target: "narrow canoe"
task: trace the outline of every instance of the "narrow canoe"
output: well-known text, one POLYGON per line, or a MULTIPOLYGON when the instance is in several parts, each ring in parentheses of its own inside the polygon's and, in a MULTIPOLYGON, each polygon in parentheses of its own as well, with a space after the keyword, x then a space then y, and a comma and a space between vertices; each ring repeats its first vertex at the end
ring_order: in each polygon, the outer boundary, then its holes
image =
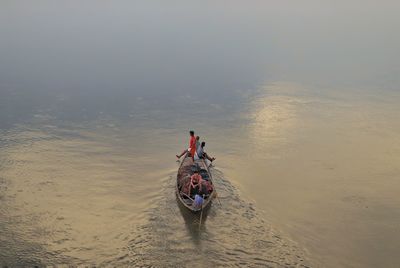
POLYGON ((181 204, 189 210, 193 212, 200 212, 203 208, 203 210, 210 206, 213 198, 216 196, 215 185, 213 184, 212 175, 208 166, 205 160, 201 159, 193 161, 191 157, 186 156, 182 161, 178 170, 177 176, 176 189, 176 194, 177 198, 181 204), (213 191, 204 197, 204 201, 202 207, 194 206, 194 202, 193 197, 188 196, 187 193, 183 193, 183 182, 189 178, 193 173, 193 166, 197 166, 200 170, 200 175, 205 179, 209 181, 212 186, 213 191))

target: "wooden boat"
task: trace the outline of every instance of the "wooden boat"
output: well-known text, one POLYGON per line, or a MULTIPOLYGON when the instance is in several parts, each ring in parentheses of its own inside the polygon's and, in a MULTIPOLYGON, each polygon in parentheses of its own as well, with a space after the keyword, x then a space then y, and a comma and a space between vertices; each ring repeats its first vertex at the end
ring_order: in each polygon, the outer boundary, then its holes
POLYGON ((177 177, 176 188, 176 192, 177 198, 183 206, 193 212, 199 212, 205 209, 211 205, 212 199, 216 197, 216 193, 212 178, 212 175, 207 164, 205 160, 201 159, 193 161, 192 158, 186 155, 182 161, 178 170, 177 177), (204 198, 202 206, 195 206, 194 197, 188 195, 188 193, 184 191, 184 184, 189 180, 190 182, 190 176, 194 173, 193 171, 196 167, 199 171, 199 174, 202 176, 203 180, 207 180, 212 186, 213 190, 204 196, 204 198))

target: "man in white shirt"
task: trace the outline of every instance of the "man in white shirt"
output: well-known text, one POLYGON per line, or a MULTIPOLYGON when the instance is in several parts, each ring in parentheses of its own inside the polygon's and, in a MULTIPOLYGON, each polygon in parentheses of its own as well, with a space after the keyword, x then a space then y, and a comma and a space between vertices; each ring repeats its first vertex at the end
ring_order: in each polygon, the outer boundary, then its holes
POLYGON ((205 144, 204 140, 199 147, 197 149, 197 157, 200 159, 207 159, 212 162, 213 161, 215 160, 215 157, 210 157, 204 150, 205 144))

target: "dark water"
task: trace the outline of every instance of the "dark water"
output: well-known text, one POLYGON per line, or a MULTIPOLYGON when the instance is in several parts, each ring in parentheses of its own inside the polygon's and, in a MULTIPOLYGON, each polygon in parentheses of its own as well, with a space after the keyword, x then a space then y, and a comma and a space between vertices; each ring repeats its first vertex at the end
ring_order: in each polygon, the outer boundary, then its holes
POLYGON ((0 265, 15 266, 69 265, 181 267, 227 266, 240 267, 396 267, 400 261, 396 250, 400 247, 399 225, 400 123, 399 58, 400 36, 397 32, 399 3, 392 1, 346 1, 334 3, 308 0, 300 2, 282 1, 277 2, 205 1, 200 3, 149 1, 34 1, 1 1, 0 10, 0 265), (208 212, 199 231, 199 219, 179 208, 174 196, 174 182, 178 165, 174 156, 187 146, 188 129, 194 129, 207 143, 206 150, 217 158, 213 170, 219 197, 208 212))

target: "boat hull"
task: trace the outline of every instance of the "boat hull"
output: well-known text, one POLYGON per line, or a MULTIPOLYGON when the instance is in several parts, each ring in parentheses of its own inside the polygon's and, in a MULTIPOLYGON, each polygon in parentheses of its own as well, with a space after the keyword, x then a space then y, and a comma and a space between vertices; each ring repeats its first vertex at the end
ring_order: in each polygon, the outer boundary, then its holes
POLYGON ((205 160, 201 159, 193 161, 191 157, 184 156, 186 157, 182 161, 180 166, 178 170, 176 185, 176 196, 180 204, 187 209, 193 213, 197 213, 209 208, 212 202, 216 195, 215 187, 213 183, 212 175, 208 166, 205 160), (191 176, 190 167, 194 165, 197 165, 202 169, 207 171, 208 181, 213 185, 213 191, 204 199, 204 203, 201 207, 197 207, 193 205, 193 200, 188 196, 180 190, 182 186, 180 183, 184 177, 191 176))

